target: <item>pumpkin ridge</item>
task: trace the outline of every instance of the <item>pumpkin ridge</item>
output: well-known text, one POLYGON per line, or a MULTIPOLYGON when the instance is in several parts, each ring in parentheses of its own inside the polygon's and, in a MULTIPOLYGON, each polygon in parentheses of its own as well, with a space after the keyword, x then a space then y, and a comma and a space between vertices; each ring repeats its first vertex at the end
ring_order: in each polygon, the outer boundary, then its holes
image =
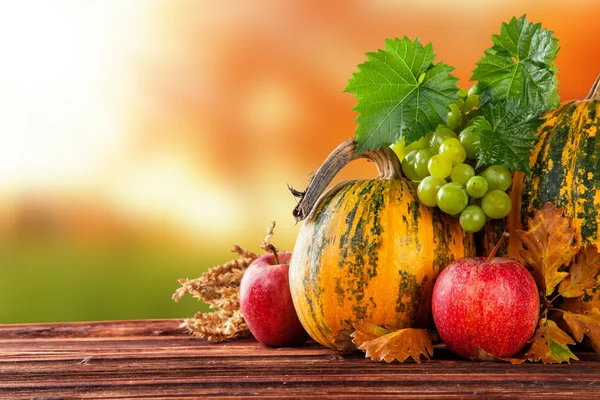
MULTIPOLYGON (((321 258, 326 245, 325 231, 318 231, 314 239, 309 245, 309 254, 311 255, 309 263, 311 267, 310 273, 304 276, 304 286, 313 290, 306 297, 309 313, 313 319, 318 319, 317 310, 321 318, 324 316, 323 308, 318 299, 321 297, 323 290, 316 280, 320 264, 316 261, 321 258)), ((355 181, 347 181, 341 183, 330 190, 323 198, 316 210, 315 225, 328 224, 335 210, 339 207, 345 196, 354 186, 355 181)), ((331 332, 318 325, 316 327, 323 338, 331 334, 331 332)))

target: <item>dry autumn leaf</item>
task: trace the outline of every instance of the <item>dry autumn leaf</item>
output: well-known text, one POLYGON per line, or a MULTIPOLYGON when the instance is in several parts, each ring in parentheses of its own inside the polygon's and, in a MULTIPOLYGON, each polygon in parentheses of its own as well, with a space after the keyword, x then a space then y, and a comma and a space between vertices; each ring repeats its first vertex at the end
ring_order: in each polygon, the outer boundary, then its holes
POLYGON ((525 355, 530 361, 536 362, 541 360, 544 363, 560 363, 564 361, 569 362, 570 359, 579 360, 569 349, 568 345, 574 345, 575 343, 569 335, 558 327, 554 321, 545 318, 541 318, 538 327, 533 338, 529 341, 532 345, 525 355))
POLYGON ((569 327, 575 339, 580 343, 583 339, 584 335, 589 337, 592 346, 596 352, 600 353, 600 310, 597 308, 593 308, 590 313, 586 315, 582 314, 576 314, 569 312, 563 312, 563 318, 569 327))
POLYGON ((585 292, 585 290, 594 288, 597 284, 596 276, 600 271, 600 254, 595 246, 590 246, 581 250, 577 256, 576 260, 570 267, 569 272, 569 276, 559 283, 559 292, 563 297, 572 298, 582 296, 585 292))
POLYGON ((362 324, 354 324, 357 329, 355 339, 355 343, 358 343, 358 338, 370 338, 359 345, 357 344, 359 349, 364 351, 366 356, 375 361, 385 361, 389 363, 395 360, 403 362, 409 357, 411 357, 418 363, 422 362, 420 358, 422 353, 428 361, 433 354, 433 348, 432 341, 438 337, 424 329, 416 329, 410 328, 402 329, 377 337, 377 330, 374 331, 372 326, 361 329, 362 324))
POLYGON ((497 357, 487 352, 479 347, 477 347, 475 356, 470 359, 475 360, 483 361, 502 362, 509 362, 512 364, 521 364, 527 360, 524 358, 507 358, 497 357))
POLYGON ((353 338, 352 335, 354 331, 349 328, 344 328, 338 331, 333 343, 338 351, 345 352, 355 350, 357 348, 353 342, 353 338))
POLYGON ((519 253, 529 266, 533 268, 532 273, 539 287, 547 296, 551 295, 555 287, 569 274, 566 272, 560 272, 559 268, 563 265, 568 263, 579 250, 578 246, 574 245, 575 229, 570 227, 570 219, 563 216, 563 211, 550 203, 546 203, 541 210, 535 212, 533 218, 528 218, 528 231, 516 231, 524 247, 519 253))
POLYGON ((355 331, 351 334, 352 341, 357 347, 361 346, 365 342, 370 341, 382 336, 389 334, 390 332, 383 328, 375 324, 368 322, 362 322, 358 323, 354 323, 354 327, 355 331))
POLYGON ((565 298, 562 304, 558 307, 562 310, 577 314, 588 314, 595 308, 600 308, 600 284, 597 284, 594 288, 585 290, 584 295, 576 298, 565 298))

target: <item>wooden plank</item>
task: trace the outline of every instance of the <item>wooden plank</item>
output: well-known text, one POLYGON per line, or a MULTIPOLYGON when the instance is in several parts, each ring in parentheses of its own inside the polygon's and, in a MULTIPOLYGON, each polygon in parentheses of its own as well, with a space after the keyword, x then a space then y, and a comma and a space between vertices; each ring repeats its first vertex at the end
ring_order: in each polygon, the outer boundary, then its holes
POLYGON ((350 398, 368 395, 380 398, 412 397, 459 398, 557 398, 575 396, 586 398, 600 397, 600 356, 590 352, 577 353, 583 361, 568 364, 545 365, 534 363, 518 365, 464 360, 456 357, 443 346, 436 346, 434 361, 420 363, 378 363, 365 359, 362 353, 339 353, 311 342, 299 348, 266 348, 251 338, 217 344, 186 336, 176 320, 150 320, 54 324, 0 325, 0 398, 88 398, 95 399, 118 398, 257 398, 350 398))
POLYGON ((107 321, 60 323, 23 324, 0 325, 0 338, 8 338, 12 337, 20 339, 27 337, 30 338, 67 337, 71 338, 82 337, 116 337, 139 336, 184 335, 185 335, 184 329, 178 327, 183 320, 166 319, 168 320, 142 320, 120 321, 107 321))

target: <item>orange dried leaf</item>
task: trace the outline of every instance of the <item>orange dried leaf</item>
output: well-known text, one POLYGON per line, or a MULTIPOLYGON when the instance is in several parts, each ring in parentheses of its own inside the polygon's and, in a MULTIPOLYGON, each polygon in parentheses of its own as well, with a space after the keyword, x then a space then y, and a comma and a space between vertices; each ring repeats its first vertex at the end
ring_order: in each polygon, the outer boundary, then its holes
POLYGON ((576 314, 569 312, 563 312, 563 318, 569 327, 575 339, 579 342, 583 340, 584 335, 589 337, 592 346, 596 351, 600 353, 600 310, 597 308, 593 308, 589 314, 576 314))
POLYGON ((555 287, 569 274, 565 272, 560 272, 559 268, 564 264, 568 264, 580 248, 574 244, 575 229, 570 226, 570 219, 563 216, 563 211, 550 203, 546 203, 541 210, 536 211, 533 218, 528 218, 528 231, 517 231, 518 236, 524 248, 518 252, 532 269, 532 273, 539 287, 547 297, 551 295, 555 287))
POLYGON ((389 363, 395 360, 403 363, 408 357, 412 357, 417 363, 421 362, 421 354, 423 354, 428 361, 433 354, 433 347, 432 342, 437 337, 424 329, 405 328, 364 342, 357 347, 364 351, 366 356, 375 361, 385 361, 389 363))
POLYGON ((508 358, 498 357, 491 354, 477 346, 475 356, 470 359, 475 360, 485 361, 500 362, 509 362, 512 364, 521 364, 526 361, 526 358, 508 358))
POLYGON ((585 290, 584 295, 576 298, 565 298, 558 308, 561 310, 566 311, 577 314, 590 314, 594 308, 600 308, 600 284, 597 284, 594 288, 585 290))
POLYGON ((525 356, 528 360, 536 362, 541 360, 544 363, 556 363, 569 362, 570 359, 579 360, 569 349, 568 345, 574 345, 575 343, 569 335, 558 327, 554 321, 543 318, 541 318, 538 327, 533 338, 528 342, 533 344, 530 349, 526 352, 525 356))
POLYGON ((379 337, 389 334, 389 331, 375 324, 368 322, 363 322, 358 323, 354 323, 355 330, 351 335, 353 343, 359 348, 364 342, 373 340, 379 337))
POLYGON ((338 331, 333 343, 338 351, 351 351, 356 349, 356 347, 352 340, 352 335, 354 331, 349 328, 344 328, 338 331))
POLYGON ((590 246, 581 250, 577 256, 576 261, 570 267, 569 272, 569 276, 559 283, 559 292, 563 297, 572 298, 582 296, 585 292, 585 290, 594 288, 598 283, 596 277, 600 271, 600 254, 595 246, 590 246))

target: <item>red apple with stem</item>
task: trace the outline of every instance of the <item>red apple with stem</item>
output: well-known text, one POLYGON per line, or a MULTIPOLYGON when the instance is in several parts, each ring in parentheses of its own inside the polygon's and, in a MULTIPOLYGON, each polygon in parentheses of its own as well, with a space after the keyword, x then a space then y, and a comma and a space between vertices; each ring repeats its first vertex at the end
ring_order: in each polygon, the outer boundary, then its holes
POLYGON ((434 286, 432 297, 432 312, 435 325, 441 338, 450 350, 459 355, 468 358, 475 358, 479 348, 496 357, 513 357, 523 348, 534 332, 538 321, 540 309, 539 293, 532 275, 525 267, 512 259, 495 257, 495 254, 503 240, 509 234, 505 234, 488 257, 465 258, 452 263, 441 272, 434 286))
POLYGON ((272 252, 255 259, 245 272, 242 278, 240 288, 240 305, 243 316, 253 336, 261 343, 272 346, 288 346, 301 344, 307 339, 308 335, 298 319, 292 300, 289 284, 289 264, 291 257, 291 252, 282 252, 278 253, 274 246, 266 241, 265 248, 272 252))

